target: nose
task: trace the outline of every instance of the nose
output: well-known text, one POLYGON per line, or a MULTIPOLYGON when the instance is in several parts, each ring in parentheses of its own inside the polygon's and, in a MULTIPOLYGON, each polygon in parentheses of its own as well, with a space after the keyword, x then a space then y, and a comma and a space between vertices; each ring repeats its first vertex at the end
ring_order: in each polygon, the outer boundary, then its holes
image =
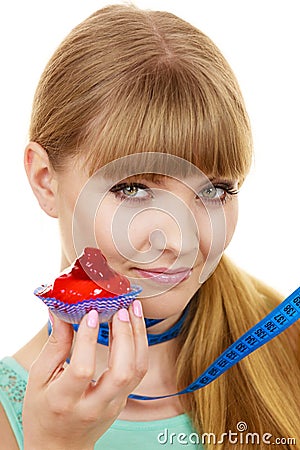
POLYGON ((133 263, 151 264, 160 259, 160 257, 167 254, 167 258, 162 261, 168 264, 180 259, 178 265, 183 266, 192 267, 198 254, 199 244, 197 223, 191 210, 188 206, 182 199, 167 191, 159 190, 159 195, 157 195, 151 205, 146 207, 142 204, 141 208, 129 208, 126 204, 120 206, 114 217, 112 224, 112 231, 114 243, 119 253, 125 258, 133 263))
POLYGON ((194 261, 199 248, 198 229, 196 221, 192 212, 185 204, 178 204, 178 201, 174 209, 170 203, 163 210, 155 211, 157 226, 149 233, 149 239, 151 246, 154 251, 159 253, 166 252, 172 253, 176 258, 179 257, 188 265, 188 260, 194 261))

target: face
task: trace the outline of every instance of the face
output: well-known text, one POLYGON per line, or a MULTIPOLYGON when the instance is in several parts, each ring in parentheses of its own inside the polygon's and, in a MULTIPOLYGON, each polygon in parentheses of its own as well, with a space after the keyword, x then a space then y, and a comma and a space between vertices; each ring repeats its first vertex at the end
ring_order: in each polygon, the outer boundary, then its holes
POLYGON ((203 173, 199 177, 187 178, 165 177, 130 176, 121 180, 104 179, 100 173, 90 179, 81 167, 70 167, 57 176, 57 208, 61 234, 63 258, 63 268, 71 264, 86 246, 95 246, 99 247, 112 267, 120 273, 127 276, 132 283, 142 286, 143 290, 141 297, 145 316, 151 318, 169 318, 180 314, 204 281, 208 278, 217 265, 224 250, 231 240, 237 221, 238 202, 236 192, 237 180, 208 178, 203 173))

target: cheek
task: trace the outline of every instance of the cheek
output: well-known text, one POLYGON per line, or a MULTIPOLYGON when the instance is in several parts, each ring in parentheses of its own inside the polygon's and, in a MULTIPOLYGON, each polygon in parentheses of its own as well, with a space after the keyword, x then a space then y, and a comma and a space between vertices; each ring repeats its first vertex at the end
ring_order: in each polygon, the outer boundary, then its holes
POLYGON ((125 231, 122 224, 117 221, 116 210, 115 206, 104 200, 96 215, 93 228, 94 236, 97 245, 101 250, 109 262, 110 265, 116 270, 121 271, 121 266, 127 258, 126 250, 124 251, 123 241, 125 241, 125 231))
POLYGON ((223 216, 218 217, 217 211, 212 210, 208 211, 202 208, 199 214, 197 219, 199 244, 199 248, 200 252, 203 262, 207 259, 208 255, 212 255, 212 250, 214 254, 219 254, 221 249, 223 249, 224 237, 224 220, 223 216))
POLYGON ((101 208, 97 213, 95 219, 93 229, 94 235, 98 246, 108 259, 113 251, 114 244, 114 240, 112 234, 112 227, 113 211, 106 208, 104 213, 104 208, 101 208))
POLYGON ((70 264, 78 257, 85 247, 98 245, 104 254, 110 253, 113 246, 111 234, 111 214, 110 210, 106 208, 105 210, 96 208, 94 204, 90 204, 87 200, 78 202, 79 193, 75 192, 67 192, 60 201, 60 208, 59 223, 61 239, 64 254, 67 260, 70 264))
POLYGON ((238 199, 236 198, 231 201, 231 202, 228 209, 225 208, 226 226, 226 235, 225 248, 228 246, 234 234, 238 219, 238 199))
POLYGON ((236 227, 238 216, 238 204, 237 199, 232 199, 224 208, 212 209, 209 211, 202 211, 197 221, 199 232, 199 247, 201 254, 204 259, 209 255, 217 257, 221 255, 231 241, 236 227))

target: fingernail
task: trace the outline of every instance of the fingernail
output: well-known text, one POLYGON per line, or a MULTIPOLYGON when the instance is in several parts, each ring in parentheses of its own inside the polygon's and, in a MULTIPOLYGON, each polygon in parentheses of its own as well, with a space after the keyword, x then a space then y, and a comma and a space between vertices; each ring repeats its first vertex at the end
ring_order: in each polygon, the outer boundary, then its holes
POLYGON ((129 315, 127 310, 123 308, 118 311, 118 319, 123 322, 129 322, 129 315))
POLYGON ((54 321, 53 316, 50 310, 48 310, 49 317, 49 321, 50 321, 52 327, 53 327, 53 323, 54 321))
POLYGON ((133 303, 133 311, 135 316, 141 318, 143 314, 142 311, 142 306, 140 301, 139 300, 135 300, 133 303))
POLYGON ((98 324, 99 324, 99 320, 98 313, 96 310, 92 310, 88 313, 87 320, 87 326, 91 328, 97 328, 98 324))

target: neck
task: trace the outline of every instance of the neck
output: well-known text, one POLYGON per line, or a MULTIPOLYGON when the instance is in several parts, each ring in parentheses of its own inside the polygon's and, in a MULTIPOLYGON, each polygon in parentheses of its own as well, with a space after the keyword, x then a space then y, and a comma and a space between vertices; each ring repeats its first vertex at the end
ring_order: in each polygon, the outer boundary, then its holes
MULTIPOLYGON (((145 324, 147 329, 147 333, 148 341, 149 346, 157 345, 170 340, 176 338, 180 333, 188 312, 188 305, 181 315, 177 315, 167 319, 149 319, 145 318, 145 324)), ((98 339, 98 343, 104 345, 109 346, 109 327, 107 322, 100 324, 99 328, 98 339)), ((74 323, 73 328, 76 332, 80 326, 74 323)), ((49 335, 51 331, 51 326, 49 322, 49 335)))

